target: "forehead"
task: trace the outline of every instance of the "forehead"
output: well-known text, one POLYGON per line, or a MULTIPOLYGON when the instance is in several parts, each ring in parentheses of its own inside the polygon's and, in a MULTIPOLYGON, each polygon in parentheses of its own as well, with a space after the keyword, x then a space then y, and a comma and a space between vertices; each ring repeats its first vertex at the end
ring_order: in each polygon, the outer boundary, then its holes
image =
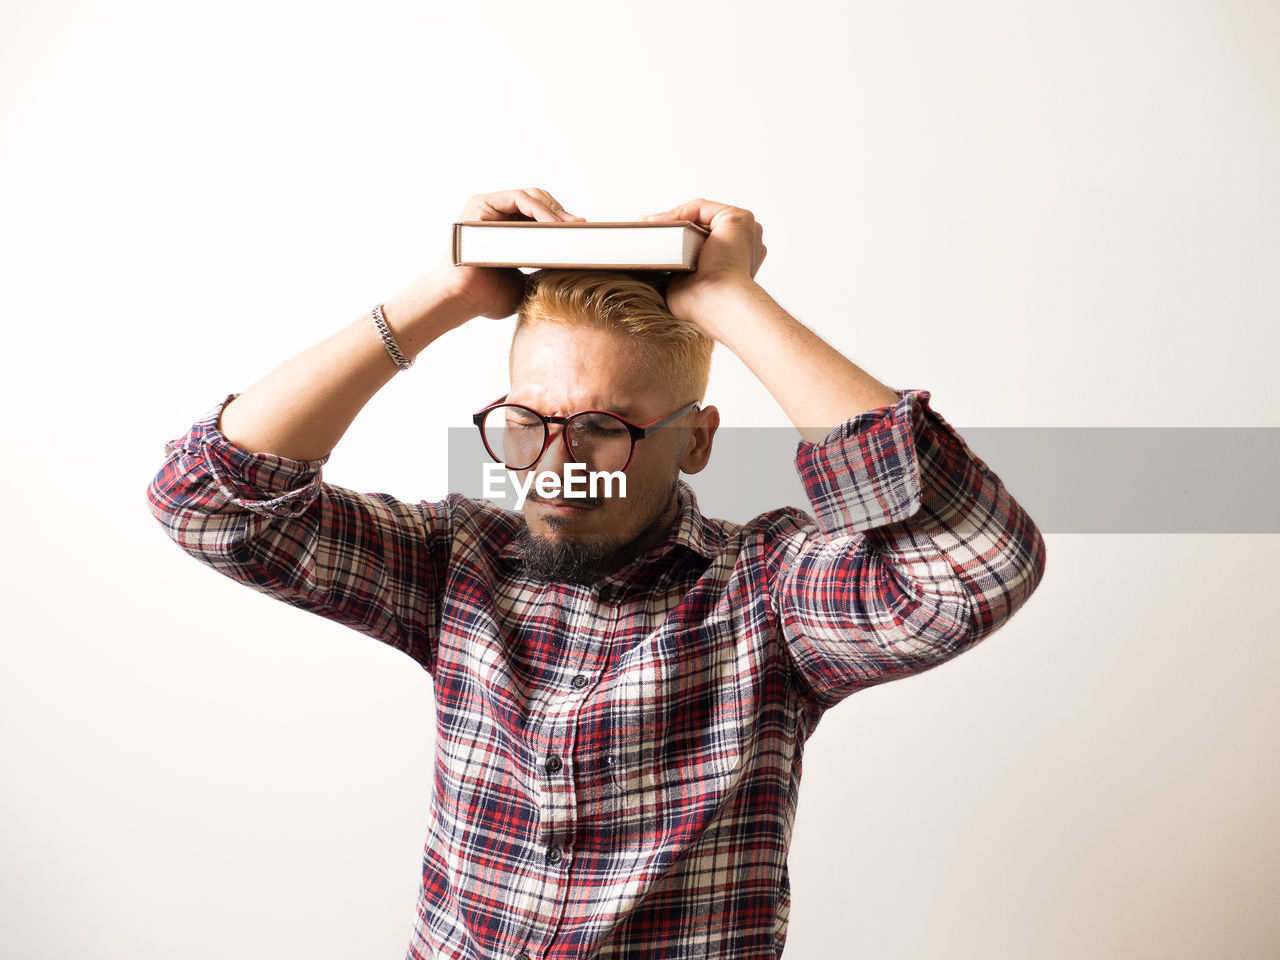
POLYGON ((546 414, 561 415, 585 409, 606 409, 628 416, 644 415, 664 406, 669 389, 661 377, 661 367, 650 362, 650 351, 625 334, 581 325, 543 322, 521 329, 512 344, 509 401, 524 403, 546 414))

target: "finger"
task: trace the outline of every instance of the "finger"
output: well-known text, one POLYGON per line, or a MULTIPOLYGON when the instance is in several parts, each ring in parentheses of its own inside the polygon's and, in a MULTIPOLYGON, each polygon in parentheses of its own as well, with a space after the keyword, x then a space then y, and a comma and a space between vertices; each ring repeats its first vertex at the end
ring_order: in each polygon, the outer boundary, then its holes
POLYGON ((641 219, 653 221, 689 220, 704 226, 710 225, 714 218, 723 211, 739 209, 726 204, 710 201, 703 198, 695 198, 661 213, 649 215, 641 219))
POLYGON ((524 190, 511 191, 513 203, 520 213, 535 220, 543 222, 556 222, 561 219, 558 212, 543 201, 529 192, 524 190))
POLYGON ((560 216, 541 201, 523 190, 511 190, 479 195, 472 198, 468 205, 472 210, 472 214, 464 219, 483 220, 495 220, 518 219, 515 215, 520 215, 527 219, 545 222, 560 221, 560 216))
POLYGON ((525 192, 542 202, 546 207, 557 215, 560 220, 565 221, 579 220, 583 219, 569 213, 558 200, 548 192, 540 188, 528 188, 525 192))

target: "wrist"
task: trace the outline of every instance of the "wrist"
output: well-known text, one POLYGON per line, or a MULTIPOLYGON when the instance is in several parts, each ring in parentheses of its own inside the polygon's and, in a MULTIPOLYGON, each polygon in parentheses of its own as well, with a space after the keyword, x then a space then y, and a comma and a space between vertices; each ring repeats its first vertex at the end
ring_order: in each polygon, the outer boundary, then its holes
POLYGON ((416 281, 410 289, 416 288, 439 308, 458 315, 465 315, 464 321, 481 315, 467 290, 465 279, 469 269, 456 267, 448 258, 440 262, 416 281))
POLYGON ((474 316, 471 305, 445 271, 453 267, 449 264, 426 273, 383 304, 383 314, 403 352, 411 358, 428 344, 448 331, 464 324, 474 316))
POLYGON ((771 296, 750 277, 732 276, 706 283, 699 288, 690 306, 690 312, 696 323, 718 341, 729 345, 728 340, 744 315, 765 305, 776 306, 771 296))

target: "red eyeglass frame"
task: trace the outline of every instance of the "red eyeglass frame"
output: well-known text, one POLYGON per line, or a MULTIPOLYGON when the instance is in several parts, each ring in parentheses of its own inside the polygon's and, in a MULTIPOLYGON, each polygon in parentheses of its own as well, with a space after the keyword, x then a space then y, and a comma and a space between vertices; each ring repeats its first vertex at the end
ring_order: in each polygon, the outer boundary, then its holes
POLYGON ((623 423, 629 431, 631 442, 631 451, 621 471, 625 472, 634 456, 636 444, 684 415, 700 405, 700 401, 693 401, 673 413, 642 426, 633 423, 626 418, 612 411, 593 409, 580 411, 566 417, 548 416, 523 404, 507 403, 505 394, 473 414, 473 422, 479 430, 486 450, 493 460, 511 469, 530 469, 541 461, 551 443, 551 424, 557 424, 562 427, 561 438, 567 452, 578 462, 569 442, 567 427, 568 421, 585 414, 601 414, 611 416, 623 423), (512 468, 490 448, 484 432, 484 421, 491 411, 502 406, 518 407, 541 419, 544 425, 544 441, 540 451, 528 467, 512 468))

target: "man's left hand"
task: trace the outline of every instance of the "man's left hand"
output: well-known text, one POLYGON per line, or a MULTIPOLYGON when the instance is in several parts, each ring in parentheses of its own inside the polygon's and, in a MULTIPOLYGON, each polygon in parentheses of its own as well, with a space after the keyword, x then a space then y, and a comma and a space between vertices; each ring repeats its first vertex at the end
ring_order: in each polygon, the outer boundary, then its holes
POLYGON ((695 323, 715 337, 710 311, 711 294, 732 287, 750 286, 768 250, 762 242, 763 228, 749 210, 700 198, 696 198, 661 213, 645 216, 640 219, 653 222, 689 220, 709 229, 710 233, 700 250, 696 272, 673 274, 666 291, 667 306, 675 316, 695 323))

